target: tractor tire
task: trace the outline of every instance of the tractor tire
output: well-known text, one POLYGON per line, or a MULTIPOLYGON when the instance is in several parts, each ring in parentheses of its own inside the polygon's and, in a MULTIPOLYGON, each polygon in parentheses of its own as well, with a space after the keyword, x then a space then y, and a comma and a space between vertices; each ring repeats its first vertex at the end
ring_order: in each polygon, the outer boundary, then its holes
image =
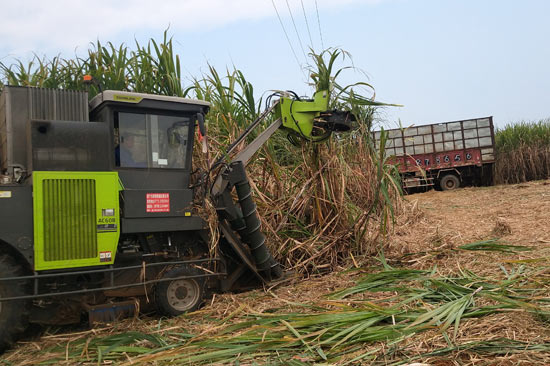
POLYGON ((452 174, 447 174, 440 179, 439 183, 440 187, 443 191, 452 190, 456 189, 460 187, 460 180, 456 175, 452 174))
MULTIPOLYGON (((184 278, 182 279, 175 279, 171 281, 164 281, 157 284, 155 290, 155 302, 159 313, 169 316, 176 316, 196 310, 202 305, 204 296, 205 282, 205 278, 184 278)), ((174 278, 185 276, 192 276, 201 275, 201 271, 185 266, 179 266, 169 270, 163 275, 163 279, 174 278)))
MULTIPOLYGON (((29 310, 30 306, 30 301, 26 300, 17 300, 13 301, 0 302, 0 355, 11 346, 26 329, 28 325, 29 310)), ((23 270, 10 255, 0 254, 0 278, 6 278, 26 275, 23 270)), ((28 294, 27 289, 27 284, 23 282, 16 283, 12 282, 8 283, 4 282, 0 282, 0 297, 4 298, 9 297, 23 296, 28 294)))

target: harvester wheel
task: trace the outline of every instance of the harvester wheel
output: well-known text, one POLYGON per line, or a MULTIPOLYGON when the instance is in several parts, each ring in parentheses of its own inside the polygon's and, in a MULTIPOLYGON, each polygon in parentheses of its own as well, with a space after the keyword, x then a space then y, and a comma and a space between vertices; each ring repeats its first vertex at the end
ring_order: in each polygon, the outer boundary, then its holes
MULTIPOLYGON (((25 330, 28 324, 29 300, 16 300, 14 301, 8 301, 4 302, 0 301, 0 354, 9 348, 25 330)), ((0 278, 5 278, 23 276, 25 271, 18 265, 12 257, 4 254, 0 254, 0 278)), ((27 294, 25 282, 14 283, 0 282, 0 297, 5 298, 10 297, 23 296, 27 294)))
POLYGON ((180 266, 172 269, 168 271, 163 275, 163 279, 176 278, 171 281, 164 281, 157 284, 155 291, 155 298, 158 311, 164 315, 175 316, 198 309, 202 303, 204 295, 205 278, 177 278, 186 276, 196 276, 202 273, 197 270, 188 267, 180 266))
POLYGON ((452 174, 447 174, 440 179, 440 188, 445 191, 448 190, 452 190, 456 189, 460 187, 460 181, 458 177, 456 175, 452 174))

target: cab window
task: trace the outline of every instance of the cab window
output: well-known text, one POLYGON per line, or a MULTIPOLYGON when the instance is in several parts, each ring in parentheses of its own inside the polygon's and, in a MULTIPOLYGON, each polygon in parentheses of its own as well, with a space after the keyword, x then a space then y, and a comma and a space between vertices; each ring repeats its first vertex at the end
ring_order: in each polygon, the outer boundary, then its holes
POLYGON ((151 158, 153 167, 168 168, 178 168, 182 169, 186 167, 186 158, 189 128, 189 118, 157 115, 150 115, 150 121, 151 143, 151 158))
POLYGON ((148 166, 147 159, 147 141, 146 118, 146 114, 124 113, 118 113, 118 144, 116 150, 116 160, 117 166, 124 167, 139 167, 144 168, 148 166))
POLYGON ((119 112, 115 121, 116 165, 120 167, 135 168, 185 169, 187 165, 187 153, 190 123, 190 117, 170 116, 161 115, 119 112))

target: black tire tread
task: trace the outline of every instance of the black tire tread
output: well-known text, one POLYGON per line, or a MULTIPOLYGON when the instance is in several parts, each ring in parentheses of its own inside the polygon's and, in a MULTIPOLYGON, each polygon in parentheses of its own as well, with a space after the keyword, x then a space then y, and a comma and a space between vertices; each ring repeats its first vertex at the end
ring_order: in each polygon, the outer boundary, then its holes
POLYGON ((445 191, 450 190, 454 190, 460 188, 461 184, 460 183, 460 178, 458 177, 454 174, 446 174, 448 175, 444 175, 440 180, 440 186, 441 190, 445 191), (456 185, 452 188, 447 188, 445 183, 447 180, 451 180, 455 181, 456 185))
MULTIPOLYGON (((3 302, 0 308, 0 354, 12 346, 13 344, 26 329, 28 324, 30 302, 23 300, 3 302)), ((0 254, 0 278, 21 276, 25 275, 23 268, 17 264, 15 260, 10 256, 6 254, 0 254)), ((0 289, 0 296, 21 296, 27 294, 27 283, 19 282, 0 289)))

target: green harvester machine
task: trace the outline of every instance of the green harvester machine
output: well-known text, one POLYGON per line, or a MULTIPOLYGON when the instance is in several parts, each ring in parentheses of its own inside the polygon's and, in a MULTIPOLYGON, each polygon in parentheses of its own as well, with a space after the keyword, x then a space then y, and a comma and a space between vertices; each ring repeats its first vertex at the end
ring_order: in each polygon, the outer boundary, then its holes
POLYGON ((318 91, 310 101, 289 93, 275 93, 266 110, 230 145, 221 158, 197 179, 193 179, 193 147, 197 128, 203 138, 203 148, 207 148, 205 118, 210 106, 206 101, 175 97, 106 90, 89 100, 87 92, 37 88, 4 86, 0 99, 0 352, 10 347, 30 324, 65 324, 79 322, 86 314, 90 323, 108 321, 135 313, 138 301, 146 309, 148 298, 160 314, 172 316, 197 309, 209 293, 251 288, 281 278, 284 270, 268 250, 245 169, 255 152, 279 129, 286 133, 293 144, 302 140, 317 142, 327 139, 332 132, 349 130, 355 118, 348 112, 328 111, 328 91, 318 91), (210 230, 195 208, 206 195, 216 209, 220 235, 214 248, 210 247, 210 230), (264 121, 272 121, 254 140, 246 137, 264 121), (234 150, 248 140, 246 147, 238 152, 234 150))

